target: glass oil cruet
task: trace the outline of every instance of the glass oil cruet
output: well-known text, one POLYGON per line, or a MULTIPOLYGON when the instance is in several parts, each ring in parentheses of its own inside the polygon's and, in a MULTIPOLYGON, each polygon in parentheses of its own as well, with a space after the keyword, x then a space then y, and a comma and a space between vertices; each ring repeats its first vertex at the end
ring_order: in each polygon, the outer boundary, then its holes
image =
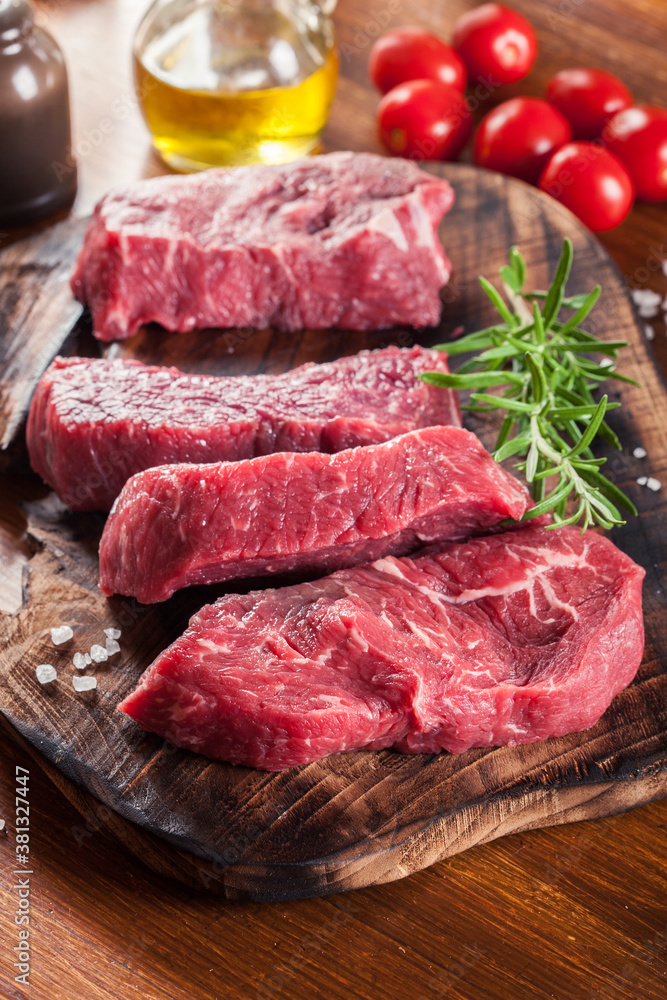
POLYGON ((315 151, 334 95, 338 68, 331 15, 337 0, 156 0, 146 13, 135 35, 133 56, 137 94, 156 148, 167 164, 180 171, 193 171, 213 166, 286 162, 315 151))

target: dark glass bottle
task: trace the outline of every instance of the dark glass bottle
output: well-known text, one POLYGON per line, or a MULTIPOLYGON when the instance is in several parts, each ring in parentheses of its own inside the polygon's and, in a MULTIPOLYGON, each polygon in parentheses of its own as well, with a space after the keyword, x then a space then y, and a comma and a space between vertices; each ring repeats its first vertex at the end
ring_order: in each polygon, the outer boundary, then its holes
POLYGON ((0 0, 0 226, 23 225, 55 212, 72 201, 76 191, 76 169, 71 152, 71 135, 67 76, 62 52, 50 35, 35 24, 33 11, 27 0, 0 0))

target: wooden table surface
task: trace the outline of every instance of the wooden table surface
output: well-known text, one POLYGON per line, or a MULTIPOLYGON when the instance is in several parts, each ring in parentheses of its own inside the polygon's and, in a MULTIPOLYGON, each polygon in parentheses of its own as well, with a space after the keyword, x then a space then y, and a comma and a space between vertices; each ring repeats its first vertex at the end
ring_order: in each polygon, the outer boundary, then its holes
MULTIPOLYGON (((0 839, 0 996, 63 1000, 140 997, 180 1000, 317 1000, 453 998, 457 1000, 662 1000, 667 994, 667 867, 665 861, 666 800, 618 817, 513 836, 473 849, 401 881, 340 896, 281 904, 231 904, 166 884, 128 856, 112 837, 113 815, 82 818, 11 735, 0 733, 0 815, 8 824, 0 839), (17 767, 30 773, 30 985, 14 982, 20 893, 15 868, 15 795, 17 767)), ((45 0, 37 4, 43 24, 59 39, 69 63, 80 180, 75 212, 84 215, 111 184, 163 172, 137 110, 130 74, 129 43, 140 13, 136 0, 45 0)), ((480 105, 480 112, 514 93, 541 93, 550 74, 569 65, 594 65, 614 70, 628 83, 638 101, 667 104, 667 0, 514 0, 537 27, 541 49, 537 67, 524 82, 498 91, 480 105)), ((325 147, 379 150, 373 127, 377 98, 366 79, 367 52, 381 27, 415 22, 444 34, 470 0, 341 0, 336 14, 342 73, 325 140, 325 147)), ((601 239, 631 286, 667 293, 662 261, 667 257, 667 205, 638 205, 623 225, 601 239)), ((41 492, 34 478, 16 474, 0 482, 0 607, 11 611, 20 603, 24 521, 17 501, 41 492)), ((663 314, 646 322, 659 365, 667 374, 667 340, 663 314)))

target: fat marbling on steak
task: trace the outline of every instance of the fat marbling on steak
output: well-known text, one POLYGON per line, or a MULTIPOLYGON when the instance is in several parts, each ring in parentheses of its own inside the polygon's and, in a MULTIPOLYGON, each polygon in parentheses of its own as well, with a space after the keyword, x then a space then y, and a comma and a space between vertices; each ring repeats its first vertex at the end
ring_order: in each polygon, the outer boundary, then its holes
POLYGON ((320 451, 332 453, 356 446, 378 443, 416 428, 440 424, 461 425, 456 393, 420 382, 418 375, 429 370, 447 372, 446 354, 416 346, 408 350, 389 347, 322 364, 305 364, 284 374, 224 377, 185 374, 174 368, 155 367, 124 359, 56 358, 41 379, 32 400, 26 431, 31 466, 73 510, 109 510, 127 480, 134 474, 156 465, 187 462, 235 461, 280 451, 320 451))
POLYGON ((417 558, 391 557, 296 586, 223 597, 194 616, 184 634, 158 657, 120 708, 140 724, 176 745, 239 764, 275 771, 345 750, 393 748, 410 753, 520 744, 585 729, 596 723, 616 693, 631 683, 641 661, 644 642, 641 597, 642 569, 601 535, 572 528, 549 529, 537 526, 459 543, 446 543, 417 558))
POLYGON ((464 429, 441 426, 413 431, 384 443, 328 455, 320 453, 280 453, 234 463, 160 466, 138 474, 127 481, 110 514, 100 544, 100 586, 105 593, 131 595, 143 603, 162 602, 183 586, 295 571, 323 573, 393 554, 403 555, 436 540, 459 539, 494 530, 504 518, 519 519, 532 503, 526 489, 494 461, 475 435, 464 429))
POLYGON ((95 335, 104 342, 129 337, 144 323, 154 320, 170 330, 182 332, 205 327, 273 327, 289 331, 307 328, 370 330, 404 323, 416 327, 438 324, 441 307, 439 292, 450 276, 450 265, 438 238, 438 226, 455 197, 448 182, 422 171, 412 162, 364 153, 337 152, 278 166, 267 165, 210 170, 187 176, 161 176, 108 193, 98 204, 88 228, 71 283, 75 296, 91 310, 95 335))

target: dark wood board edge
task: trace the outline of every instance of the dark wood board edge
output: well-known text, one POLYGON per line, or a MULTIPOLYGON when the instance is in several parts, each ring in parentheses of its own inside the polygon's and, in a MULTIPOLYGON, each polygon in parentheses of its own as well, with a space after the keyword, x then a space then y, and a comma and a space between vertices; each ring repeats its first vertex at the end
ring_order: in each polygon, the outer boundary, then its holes
POLYGON ((304 879, 304 865, 231 864, 226 858, 204 859, 179 848, 129 820, 68 778, 0 714, 0 722, 26 753, 30 755, 81 816, 81 825, 73 825, 71 832, 78 844, 101 829, 118 839, 131 855, 138 857, 156 873, 192 889, 216 895, 231 901, 277 902, 333 894, 402 878, 463 851, 502 837, 543 827, 592 820, 622 813, 667 796, 667 759, 647 765, 637 776, 585 782, 579 786, 554 789, 550 797, 551 812, 544 811, 543 795, 535 790, 521 794, 508 812, 500 798, 493 799, 491 817, 487 807, 473 806, 447 816, 438 817, 389 848, 355 858, 330 856, 310 865, 313 882, 304 879))

